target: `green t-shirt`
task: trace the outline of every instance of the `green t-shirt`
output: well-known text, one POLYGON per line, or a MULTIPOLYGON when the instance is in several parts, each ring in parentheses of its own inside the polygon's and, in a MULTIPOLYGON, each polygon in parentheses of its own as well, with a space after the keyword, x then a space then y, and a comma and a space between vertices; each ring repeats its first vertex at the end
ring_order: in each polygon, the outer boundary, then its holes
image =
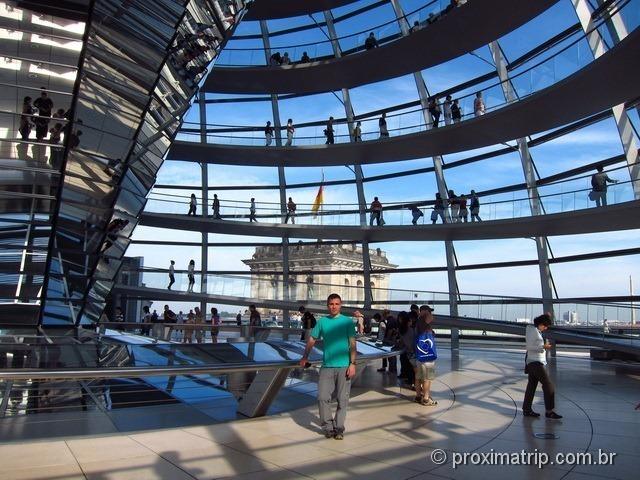
POLYGON ((311 336, 315 339, 322 339, 324 347, 323 354, 323 366, 333 368, 344 367, 348 367, 350 363, 350 338, 355 337, 355 326, 351 317, 340 314, 334 317, 325 316, 318 319, 316 325, 312 331, 311 336))

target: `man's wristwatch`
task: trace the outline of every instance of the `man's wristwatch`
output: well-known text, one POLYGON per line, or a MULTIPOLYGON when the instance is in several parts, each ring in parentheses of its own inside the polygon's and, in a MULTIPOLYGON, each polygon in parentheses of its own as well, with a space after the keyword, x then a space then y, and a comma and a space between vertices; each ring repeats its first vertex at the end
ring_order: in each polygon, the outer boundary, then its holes
POLYGON ((354 362, 350 362, 350 365, 354 365, 355 367, 356 363, 354 362))

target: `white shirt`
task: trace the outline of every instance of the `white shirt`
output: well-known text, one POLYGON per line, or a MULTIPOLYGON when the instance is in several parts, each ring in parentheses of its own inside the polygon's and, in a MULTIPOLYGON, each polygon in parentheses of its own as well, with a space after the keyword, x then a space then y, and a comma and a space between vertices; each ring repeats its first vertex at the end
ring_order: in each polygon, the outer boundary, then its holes
POLYGON ((451 102, 447 101, 446 100, 443 104, 444 117, 449 117, 449 119, 452 115, 451 108, 451 102))
POLYGON ((526 330, 526 353, 527 351, 526 363, 539 362, 546 366, 546 354, 544 348, 544 341, 540 330, 533 325, 527 325, 526 330))
POLYGON ((170 275, 174 275, 175 271, 174 265, 172 263, 169 268, 169 273, 170 275))

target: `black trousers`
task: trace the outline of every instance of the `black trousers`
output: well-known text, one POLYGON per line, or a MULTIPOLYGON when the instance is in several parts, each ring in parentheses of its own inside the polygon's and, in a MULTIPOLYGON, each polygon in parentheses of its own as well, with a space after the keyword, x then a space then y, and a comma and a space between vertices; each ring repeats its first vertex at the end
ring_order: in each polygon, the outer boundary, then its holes
POLYGON ((525 393, 523 404, 523 411, 528 412, 532 410, 532 404, 538 383, 541 383, 544 396, 545 409, 548 411, 554 410, 555 406, 555 388, 548 375, 547 370, 543 364, 539 362, 532 362, 527 365, 528 373, 528 382, 525 393))
POLYGON ((407 383, 411 385, 415 382, 415 373, 412 365, 407 354, 404 353, 400 355, 401 370, 400 375, 407 380, 407 383))
POLYGON ((397 356, 392 356, 394 357, 384 358, 382 360, 382 368, 387 368, 387 366, 389 367, 389 371, 392 372, 397 372, 397 360, 396 362, 397 356))

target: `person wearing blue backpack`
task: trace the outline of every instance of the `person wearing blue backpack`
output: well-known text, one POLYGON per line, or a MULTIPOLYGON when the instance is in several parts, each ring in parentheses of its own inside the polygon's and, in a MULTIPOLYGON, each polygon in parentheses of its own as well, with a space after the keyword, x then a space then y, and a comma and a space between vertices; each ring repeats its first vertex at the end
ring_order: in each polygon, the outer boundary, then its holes
POLYGON ((437 354, 435 334, 431 326, 433 319, 432 313, 433 309, 427 305, 422 305, 416 327, 415 354, 414 362, 415 370, 415 389, 416 393, 415 402, 427 406, 435 406, 438 402, 431 398, 431 384, 435 377, 435 362, 437 358, 437 354))

